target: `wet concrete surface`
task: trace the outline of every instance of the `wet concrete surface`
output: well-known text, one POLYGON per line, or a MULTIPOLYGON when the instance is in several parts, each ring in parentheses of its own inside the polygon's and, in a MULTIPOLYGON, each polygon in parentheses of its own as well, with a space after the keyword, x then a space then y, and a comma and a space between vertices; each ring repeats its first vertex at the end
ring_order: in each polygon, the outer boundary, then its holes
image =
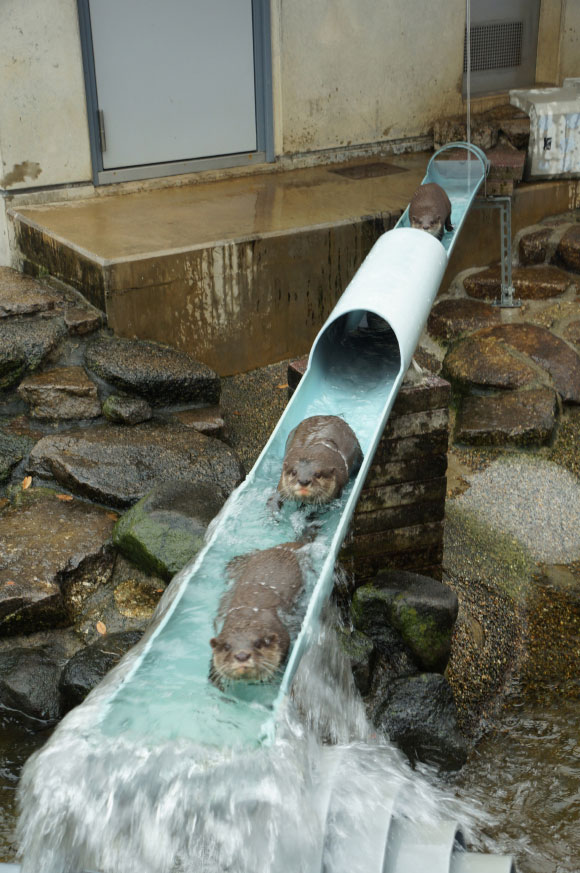
MULTIPOLYGON (((385 212, 395 212, 405 208, 417 186, 422 180, 430 154, 416 153, 385 158, 383 164, 394 166, 404 171, 352 179, 338 173, 335 165, 259 175, 116 196, 100 196, 72 203, 17 210, 24 220, 43 227, 47 233, 68 241, 69 245, 105 260, 126 259, 143 255, 212 245, 218 242, 286 232, 292 229, 327 225, 385 212)), ((376 157, 366 163, 378 163, 376 157)))

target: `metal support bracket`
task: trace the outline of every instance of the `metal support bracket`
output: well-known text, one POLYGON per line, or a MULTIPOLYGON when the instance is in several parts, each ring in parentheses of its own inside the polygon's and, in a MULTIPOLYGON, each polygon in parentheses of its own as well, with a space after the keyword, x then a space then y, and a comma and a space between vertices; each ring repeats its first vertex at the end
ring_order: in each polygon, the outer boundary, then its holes
POLYGON ((499 300, 494 301, 492 305, 504 308, 516 308, 522 305, 520 300, 514 299, 514 289, 512 279, 511 246, 511 198, 507 196, 486 196, 476 198, 473 203, 474 208, 496 208, 500 210, 500 243, 501 265, 501 296, 499 300))

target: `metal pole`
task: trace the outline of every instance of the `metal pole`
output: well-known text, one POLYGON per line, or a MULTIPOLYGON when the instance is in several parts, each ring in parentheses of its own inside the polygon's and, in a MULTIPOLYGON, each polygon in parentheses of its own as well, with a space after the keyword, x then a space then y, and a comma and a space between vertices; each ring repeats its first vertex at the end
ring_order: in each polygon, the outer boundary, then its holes
POLYGON ((516 308, 521 306, 521 301, 514 299, 515 290, 513 286, 511 256, 511 198, 507 196, 486 197, 475 199, 474 204, 475 208, 498 208, 500 212, 500 245, 501 267, 501 294, 499 300, 494 301, 492 305, 504 308, 516 308))

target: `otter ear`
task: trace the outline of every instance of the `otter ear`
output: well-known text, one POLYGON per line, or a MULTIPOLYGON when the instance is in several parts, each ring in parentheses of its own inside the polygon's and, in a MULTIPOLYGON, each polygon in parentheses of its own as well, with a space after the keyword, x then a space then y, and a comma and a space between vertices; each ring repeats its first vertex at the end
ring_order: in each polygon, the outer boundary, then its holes
POLYGON ((210 645, 212 648, 213 649, 217 648, 219 644, 217 638, 213 637, 215 638, 210 639, 210 645))

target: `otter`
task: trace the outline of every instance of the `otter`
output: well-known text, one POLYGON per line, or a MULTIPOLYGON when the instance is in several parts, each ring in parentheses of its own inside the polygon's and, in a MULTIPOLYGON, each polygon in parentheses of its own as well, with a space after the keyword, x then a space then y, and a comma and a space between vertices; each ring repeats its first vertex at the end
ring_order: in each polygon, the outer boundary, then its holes
POLYGON ((332 415, 316 415, 303 420, 288 436, 276 498, 279 507, 285 499, 318 505, 325 504, 340 496, 350 476, 359 469, 363 456, 358 440, 351 428, 342 418, 332 415))
POLYGON ((453 226, 450 219, 451 213, 451 204, 448 196, 443 188, 435 183, 428 183, 418 187, 412 197, 409 207, 409 221, 411 227, 424 230, 442 241, 444 230, 453 231, 453 226))
POLYGON ((272 678, 286 660, 290 643, 290 635, 280 616, 280 612, 287 612, 292 609, 304 585, 302 570, 296 553, 305 543, 287 542, 275 547, 246 554, 233 559, 227 566, 228 573, 233 580, 233 585, 222 597, 218 613, 218 620, 224 619, 220 634, 210 640, 213 653, 210 680, 220 688, 224 680, 264 681, 272 678))

